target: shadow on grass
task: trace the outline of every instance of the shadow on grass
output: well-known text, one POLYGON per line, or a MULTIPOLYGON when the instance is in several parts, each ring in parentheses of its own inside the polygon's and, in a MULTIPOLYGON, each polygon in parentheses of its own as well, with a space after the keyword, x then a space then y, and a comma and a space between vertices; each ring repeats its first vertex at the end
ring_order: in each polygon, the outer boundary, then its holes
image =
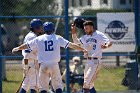
POLYGON ((20 81, 9 80, 5 80, 2 82, 13 83, 20 83, 22 81, 18 80, 20 81))

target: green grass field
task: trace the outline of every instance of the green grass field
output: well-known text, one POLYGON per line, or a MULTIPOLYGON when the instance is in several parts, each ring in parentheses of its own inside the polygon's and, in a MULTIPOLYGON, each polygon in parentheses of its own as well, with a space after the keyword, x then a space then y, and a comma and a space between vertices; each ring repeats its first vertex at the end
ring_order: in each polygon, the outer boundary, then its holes
POLYGON ((15 93, 19 86, 23 77, 22 70, 17 71, 19 70, 15 71, 12 71, 10 70, 6 72, 7 76, 7 81, 3 81, 3 93, 15 93))
POLYGON ((120 91, 127 90, 127 87, 122 86, 121 83, 122 80, 124 76, 125 69, 122 67, 118 67, 120 68, 102 68, 95 83, 95 86, 98 91, 120 91))
MULTIPOLYGON (((120 91, 127 90, 127 88, 122 86, 121 83, 122 79, 124 74, 125 68, 121 67, 117 68, 104 68, 104 66, 101 70, 95 83, 95 87, 97 90, 98 91, 120 91)), ((5 73, 7 73, 7 81, 3 81, 3 93, 15 93, 15 92, 18 88, 20 84, 23 77, 22 76, 22 70, 17 70, 11 71, 13 70, 9 70, 5 73)))

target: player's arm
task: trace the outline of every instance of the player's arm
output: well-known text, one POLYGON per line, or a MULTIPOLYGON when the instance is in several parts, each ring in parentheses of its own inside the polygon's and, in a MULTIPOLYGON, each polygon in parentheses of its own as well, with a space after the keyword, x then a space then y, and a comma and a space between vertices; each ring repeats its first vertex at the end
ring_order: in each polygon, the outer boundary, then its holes
POLYGON ((60 44, 60 46, 65 48, 69 47, 76 50, 83 51, 85 55, 86 58, 88 56, 88 54, 87 50, 78 45, 74 43, 70 42, 67 40, 60 36, 59 38, 60 44))
POLYGON ((112 42, 109 40, 107 36, 102 33, 100 35, 100 40, 102 41, 101 46, 102 49, 104 49, 108 48, 112 46, 112 42))
POLYGON ((25 65, 28 65, 28 59, 23 59, 25 65))
POLYGON ((104 45, 108 46, 106 47, 108 48, 112 46, 112 42, 110 41, 104 45))
POLYGON ((20 50, 28 49, 32 50, 36 49, 37 45, 36 41, 38 40, 36 38, 32 40, 27 43, 25 43, 15 48, 13 48, 12 53, 16 52, 20 50))
POLYGON ((12 49, 12 53, 16 52, 20 50, 28 49, 28 45, 25 43, 21 45, 12 49))
POLYGON ((62 79, 65 83, 66 79, 66 69, 65 69, 62 75, 62 79))
POLYGON ((88 54, 87 50, 74 43, 69 42, 68 48, 69 47, 76 50, 83 51, 85 53, 85 57, 89 56, 88 55, 88 54))
POLYGON ((71 28, 72 38, 74 43, 82 45, 80 44, 82 44, 78 38, 76 32, 76 26, 73 24, 71 24, 71 28))
POLYGON ((112 42, 108 41, 110 42, 105 43, 105 45, 100 46, 103 48, 101 49, 105 49, 108 48, 112 46, 112 42))

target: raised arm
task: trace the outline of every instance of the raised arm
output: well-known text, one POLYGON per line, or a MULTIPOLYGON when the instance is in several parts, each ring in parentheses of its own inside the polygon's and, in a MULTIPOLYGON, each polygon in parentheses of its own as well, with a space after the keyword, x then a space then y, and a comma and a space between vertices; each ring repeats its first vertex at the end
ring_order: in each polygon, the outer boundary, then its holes
POLYGON ((71 30, 73 42, 77 44, 82 44, 78 38, 76 32, 76 26, 73 24, 71 24, 71 30))

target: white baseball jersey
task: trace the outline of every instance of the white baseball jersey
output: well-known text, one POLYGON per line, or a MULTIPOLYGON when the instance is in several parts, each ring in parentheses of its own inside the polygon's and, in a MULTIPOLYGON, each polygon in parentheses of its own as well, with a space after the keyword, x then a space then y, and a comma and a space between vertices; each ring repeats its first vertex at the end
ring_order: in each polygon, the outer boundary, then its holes
POLYGON ((95 33, 94 31, 92 35, 85 35, 80 38, 80 42, 82 43, 84 48, 88 50, 89 56, 92 57, 102 58, 102 50, 101 45, 105 45, 108 41, 109 43, 109 39, 101 32, 96 30, 95 33))
POLYGON ((40 63, 45 62, 49 64, 49 63, 58 62, 60 61, 60 47, 62 47, 67 48, 69 43, 69 41, 68 41, 62 37, 55 34, 49 35, 45 34, 43 35, 42 35, 29 42, 27 42, 27 44, 29 48, 29 49, 34 50, 38 50, 38 60, 40 63))
MULTIPOLYGON (((24 50, 22 50, 22 54, 24 57, 24 59, 32 59, 37 60, 37 51, 36 50, 26 49, 24 50)), ((29 32, 25 37, 24 42, 25 43, 32 40, 38 36, 33 32, 29 32)))

